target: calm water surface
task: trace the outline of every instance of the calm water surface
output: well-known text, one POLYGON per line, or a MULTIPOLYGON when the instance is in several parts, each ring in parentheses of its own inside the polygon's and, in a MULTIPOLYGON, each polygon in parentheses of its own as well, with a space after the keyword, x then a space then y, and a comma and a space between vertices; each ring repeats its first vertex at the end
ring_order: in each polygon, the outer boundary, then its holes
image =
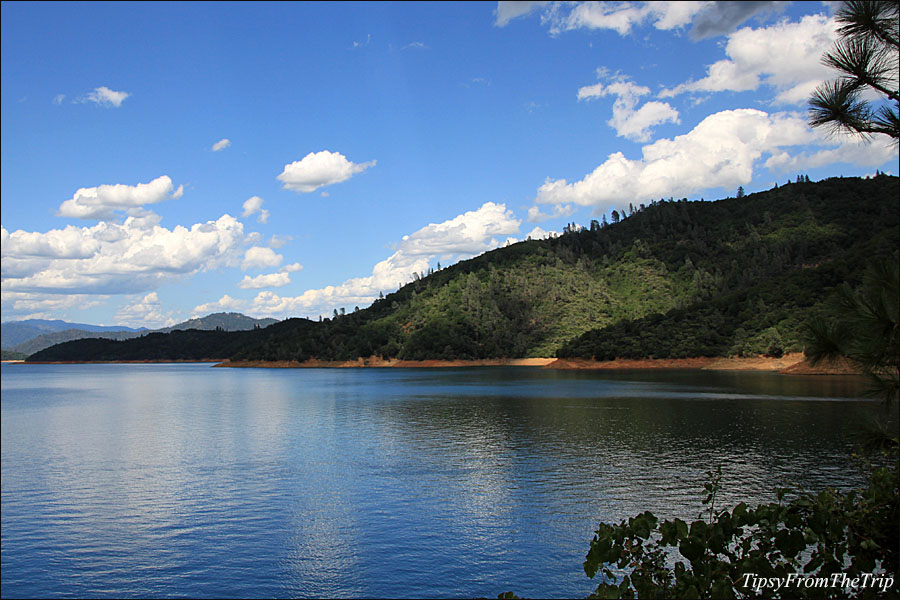
POLYGON ((878 413, 878 405, 856 399, 861 383, 853 378, 792 377, 761 373, 679 371, 559 372, 528 368, 279 370, 210 368, 206 365, 2 365, 2 597, 420 597, 494 597, 505 590, 536 597, 586 596, 594 587, 580 566, 598 521, 618 520, 647 509, 665 518, 698 516, 705 472, 721 464, 725 477, 724 503, 772 500, 772 487, 787 480, 811 487, 860 485, 862 480, 849 457, 854 448, 852 426, 878 413))

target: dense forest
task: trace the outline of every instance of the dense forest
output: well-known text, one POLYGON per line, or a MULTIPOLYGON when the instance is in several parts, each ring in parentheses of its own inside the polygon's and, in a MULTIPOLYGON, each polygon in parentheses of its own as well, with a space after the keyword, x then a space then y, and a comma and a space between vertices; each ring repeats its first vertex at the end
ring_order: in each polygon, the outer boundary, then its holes
POLYGON ((894 256, 898 248, 900 208, 898 178, 881 174, 870 179, 834 178, 814 183, 805 178, 762 192, 712 202, 662 199, 616 211, 613 223, 593 221, 585 228, 572 224, 557 238, 519 242, 436 271, 414 275, 412 282, 363 309, 320 321, 293 318, 252 332, 173 332, 124 341, 84 340, 57 345, 29 357, 32 361, 232 358, 236 360, 345 360, 374 355, 412 360, 538 357, 631 358, 778 354, 802 349, 801 325, 820 310, 832 290, 845 280, 856 286, 866 265, 872 258, 894 256))

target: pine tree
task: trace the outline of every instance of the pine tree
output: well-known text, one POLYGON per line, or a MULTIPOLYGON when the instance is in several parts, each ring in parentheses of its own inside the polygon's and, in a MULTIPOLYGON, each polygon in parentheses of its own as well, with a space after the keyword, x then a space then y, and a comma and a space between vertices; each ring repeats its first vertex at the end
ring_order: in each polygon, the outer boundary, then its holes
POLYGON ((814 127, 830 127, 833 131, 857 134, 867 138, 875 134, 889 135, 897 144, 900 139, 900 93, 897 80, 898 58, 900 51, 898 16, 900 12, 900 4, 895 0, 881 1, 846 1, 834 17, 841 26, 837 31, 841 37, 823 59, 824 64, 840 72, 839 78, 824 83, 817 88, 810 100, 809 122, 814 127), (874 91, 882 97, 878 102, 869 101, 863 96, 874 91))

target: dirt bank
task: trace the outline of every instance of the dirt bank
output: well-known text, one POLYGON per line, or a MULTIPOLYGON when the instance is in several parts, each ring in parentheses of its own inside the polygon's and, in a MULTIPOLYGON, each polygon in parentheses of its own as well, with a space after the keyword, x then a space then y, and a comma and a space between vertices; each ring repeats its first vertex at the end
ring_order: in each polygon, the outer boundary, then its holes
POLYGON ((247 368, 356 368, 365 367, 384 368, 388 367, 405 368, 435 368, 489 366, 544 366, 556 360, 552 358, 457 360, 434 360, 414 361, 394 359, 386 359, 379 357, 361 357, 351 361, 324 361, 313 359, 301 362, 297 361, 226 361, 216 365, 216 367, 247 368))
POLYGON ((860 368, 846 358, 841 357, 833 360, 823 361, 815 366, 810 365, 809 361, 804 360, 782 370, 781 373, 790 374, 813 375, 859 375, 863 373, 860 368))
POLYGON ((629 369, 687 369, 732 370, 781 371, 798 363, 803 360, 803 355, 799 353, 792 353, 779 358, 759 357, 738 357, 724 358, 704 357, 673 359, 618 359, 610 361, 597 361, 585 359, 560 359, 547 365, 547 368, 560 369, 591 369, 606 370, 629 369))

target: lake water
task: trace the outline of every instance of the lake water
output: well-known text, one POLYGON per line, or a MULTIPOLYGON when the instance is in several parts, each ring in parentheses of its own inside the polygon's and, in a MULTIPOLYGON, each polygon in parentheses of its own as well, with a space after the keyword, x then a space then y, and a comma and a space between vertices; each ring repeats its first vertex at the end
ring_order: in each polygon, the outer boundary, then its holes
POLYGON ((565 372, 526 368, 414 369, 214 369, 207 365, 2 365, 2 597, 491 597, 508 590, 534 597, 584 597, 597 585, 583 574, 582 563, 598 521, 617 521, 649 508, 660 517, 695 518, 700 511, 705 473, 721 464, 725 478, 722 503, 772 500, 772 487, 787 480, 811 487, 861 485, 862 479, 849 457, 854 450, 853 425, 879 412, 879 405, 855 399, 862 385, 854 378, 780 376, 766 373, 679 371, 565 372))

